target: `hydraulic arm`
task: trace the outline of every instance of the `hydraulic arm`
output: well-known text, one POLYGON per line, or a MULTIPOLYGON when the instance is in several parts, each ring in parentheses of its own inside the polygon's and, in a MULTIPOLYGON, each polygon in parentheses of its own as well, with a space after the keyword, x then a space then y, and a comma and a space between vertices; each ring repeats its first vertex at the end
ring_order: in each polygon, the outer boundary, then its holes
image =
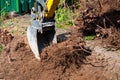
POLYGON ((37 12, 35 8, 32 8, 31 13, 32 18, 31 21, 31 25, 28 27, 27 32, 27 36, 30 47, 34 54, 36 58, 40 60, 40 54, 43 48, 51 44, 56 43, 57 43, 56 32, 56 27, 55 22, 56 24, 55 18, 54 20, 55 11, 60 1, 61 0, 36 0, 37 6, 37 12))

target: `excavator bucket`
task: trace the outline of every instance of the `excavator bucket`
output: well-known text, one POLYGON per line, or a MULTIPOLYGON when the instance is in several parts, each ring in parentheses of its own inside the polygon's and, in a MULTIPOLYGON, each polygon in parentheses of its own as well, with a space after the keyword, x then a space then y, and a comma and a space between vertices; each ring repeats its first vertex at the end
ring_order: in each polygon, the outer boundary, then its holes
POLYGON ((38 13, 35 12, 37 11, 33 8, 32 7, 31 14, 32 19, 31 21, 31 25, 32 26, 28 27, 27 32, 27 36, 30 47, 34 54, 37 59, 40 59, 40 54, 45 47, 51 45, 49 44, 57 43, 56 32, 56 20, 55 22, 54 17, 55 11, 60 0, 36 0, 38 6, 37 9, 38 13))
POLYGON ((56 34, 55 35, 56 31, 55 30, 51 30, 45 31, 42 33, 41 33, 36 29, 30 26, 29 28, 28 26, 27 33, 28 42, 32 51, 37 59, 40 60, 40 54, 43 48, 46 48, 44 47, 48 46, 53 43, 57 43, 56 34))

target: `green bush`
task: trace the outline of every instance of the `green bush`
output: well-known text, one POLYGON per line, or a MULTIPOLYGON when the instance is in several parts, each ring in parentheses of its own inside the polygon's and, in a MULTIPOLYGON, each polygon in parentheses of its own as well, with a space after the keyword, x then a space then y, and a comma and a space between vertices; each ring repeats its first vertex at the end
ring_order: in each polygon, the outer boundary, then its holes
POLYGON ((73 13, 72 10, 68 9, 70 8, 66 8, 62 7, 64 8, 59 8, 56 13, 56 16, 55 16, 57 23, 57 27, 59 28, 63 27, 70 26, 73 24, 72 21, 73 17, 73 13))
POLYGON ((57 23, 57 27, 59 28, 63 27, 64 28, 70 26, 74 25, 73 24, 73 21, 75 17, 77 14, 76 10, 80 4, 79 1, 80 0, 60 0, 60 4, 59 4, 57 12, 56 10, 56 14, 55 18, 57 23))
POLYGON ((1 13, 1 19, 5 19, 7 17, 8 13, 9 12, 4 11, 2 12, 1 13))

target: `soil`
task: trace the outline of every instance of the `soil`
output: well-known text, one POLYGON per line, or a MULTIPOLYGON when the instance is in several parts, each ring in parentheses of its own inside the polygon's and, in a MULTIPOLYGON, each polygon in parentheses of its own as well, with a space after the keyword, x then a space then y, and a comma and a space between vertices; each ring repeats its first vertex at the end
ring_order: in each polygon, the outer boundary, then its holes
MULTIPOLYGON (((23 36, 15 36, 13 40, 6 46, 4 51, 0 54, 0 79, 11 80, 56 80, 120 80, 120 56, 112 53, 110 53, 114 55, 105 54, 109 52, 106 51, 102 52, 104 50, 98 51, 99 48, 99 50, 101 49, 98 45, 98 49, 97 46, 96 46, 93 51, 92 48, 87 48, 94 45, 96 45, 96 43, 95 42, 87 42, 87 44, 88 45, 84 46, 86 43, 83 39, 81 35, 75 32, 71 37, 71 38, 63 42, 53 45, 46 47, 41 54, 43 54, 41 56, 42 60, 40 61, 36 60, 34 56, 28 45, 25 35, 23 36), (117 56, 118 57, 114 57, 113 55, 117 56)), ((98 44, 100 44, 98 42, 97 40, 97 45, 98 44)))
MULTIPOLYGON (((120 39, 119 35, 120 31, 120 21, 119 23, 120 17, 120 1, 116 0, 112 1, 108 0, 91 0, 87 2, 82 2, 82 5, 85 7, 80 8, 80 13, 84 14, 82 16, 82 20, 83 20, 82 23, 84 27, 83 28, 83 35, 85 36, 96 35, 97 37, 97 38, 101 39, 105 39, 103 43, 107 45, 109 46, 107 47, 115 47, 119 49, 120 49, 120 39)), ((81 19, 80 20, 78 23, 81 23, 81 19)), ((80 16, 79 18, 78 16, 78 19, 81 18, 80 16)), ((79 21, 77 19, 75 20, 79 21)))
MULTIPOLYGON (((99 39, 97 40, 85 41, 83 37, 84 37, 83 32, 84 34, 84 27, 79 25, 78 24, 76 29, 76 27, 68 29, 61 30, 57 29, 57 34, 60 40, 58 40, 60 43, 48 46, 49 47, 44 48, 41 54, 41 61, 38 61, 34 56, 28 44, 27 38, 26 35, 26 29, 29 24, 30 16, 28 15, 24 15, 14 18, 15 19, 10 19, 4 22, 3 26, 8 26, 3 29, 0 29, 0 43, 3 45, 4 49, 0 54, 0 79, 3 80, 120 80, 120 51, 118 50, 112 51, 109 49, 103 46, 102 42, 103 41, 99 39), (23 25, 20 24, 25 24, 23 25)), ((83 23, 80 19, 80 24, 83 23)))
POLYGON ((3 29, 4 30, 0 29, 0 43, 4 44, 5 45, 6 45, 12 41, 13 37, 7 30, 3 29))

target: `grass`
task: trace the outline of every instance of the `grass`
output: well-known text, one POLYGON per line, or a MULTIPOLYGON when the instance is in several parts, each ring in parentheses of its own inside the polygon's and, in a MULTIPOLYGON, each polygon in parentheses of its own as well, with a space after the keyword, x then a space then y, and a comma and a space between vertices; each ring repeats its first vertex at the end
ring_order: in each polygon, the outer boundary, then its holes
POLYGON ((85 40, 93 40, 95 36, 96 35, 92 35, 88 36, 85 36, 85 40))
POLYGON ((4 11, 0 11, 0 27, 1 25, 3 20, 5 20, 7 15, 8 15, 8 12, 7 12, 3 10, 4 11))
POLYGON ((0 17, 0 25, 1 27, 2 20, 0 17))
POLYGON ((3 48, 2 44, 0 44, 0 52, 2 52, 3 48))

